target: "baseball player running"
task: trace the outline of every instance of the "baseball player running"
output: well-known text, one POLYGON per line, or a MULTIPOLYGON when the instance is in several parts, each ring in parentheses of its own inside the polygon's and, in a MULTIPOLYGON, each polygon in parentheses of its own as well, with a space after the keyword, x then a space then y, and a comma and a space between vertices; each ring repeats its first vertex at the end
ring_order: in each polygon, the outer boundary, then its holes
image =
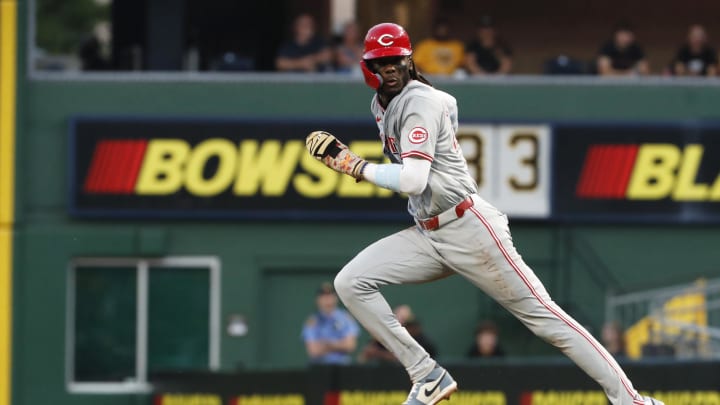
POLYGON ((358 157, 333 135, 323 131, 315 131, 308 135, 305 144, 312 155, 334 170, 409 196, 408 211, 415 218, 416 225, 373 243, 350 261, 335 278, 335 288, 343 303, 364 327, 400 360, 414 383, 404 405, 435 404, 450 397, 457 389, 457 383, 400 325, 379 289, 382 285, 427 282, 457 273, 462 275, 502 305, 542 339, 557 347, 602 386, 611 403, 615 405, 659 405, 660 401, 639 394, 613 357, 586 330, 555 303, 533 271, 525 264, 513 245, 506 216, 479 196, 455 136, 458 126, 456 99, 448 94, 433 88, 413 65, 410 37, 400 25, 383 23, 370 28, 365 39, 362 66, 366 83, 376 91, 371 103, 371 110, 377 122, 385 153, 392 163, 378 164, 368 162, 358 157))

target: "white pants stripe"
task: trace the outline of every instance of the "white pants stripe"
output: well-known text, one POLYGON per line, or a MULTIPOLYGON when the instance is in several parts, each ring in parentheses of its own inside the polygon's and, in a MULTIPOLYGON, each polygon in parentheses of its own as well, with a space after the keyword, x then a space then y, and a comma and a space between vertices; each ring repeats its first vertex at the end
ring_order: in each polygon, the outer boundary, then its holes
POLYGON ((490 224, 474 207, 469 210, 480 220, 491 235, 507 261, 513 268, 518 276, 520 277, 536 299, 546 308, 584 338, 613 369, 629 395, 633 398, 633 404, 643 405, 644 401, 635 390, 617 363, 607 351, 587 331, 555 304, 550 305, 537 293, 520 268, 513 260, 510 256, 490 224))

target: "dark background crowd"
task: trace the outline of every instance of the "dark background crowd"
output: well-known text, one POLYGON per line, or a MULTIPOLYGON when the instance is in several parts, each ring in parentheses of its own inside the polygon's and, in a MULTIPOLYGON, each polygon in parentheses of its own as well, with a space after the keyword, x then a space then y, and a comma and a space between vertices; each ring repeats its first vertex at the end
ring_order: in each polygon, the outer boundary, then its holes
MULTIPOLYGON (((496 28, 491 16, 481 16, 477 22, 473 36, 464 40, 453 35, 452 24, 443 18, 435 21, 430 37, 423 38, 415 43, 413 58, 420 71, 430 75, 456 76, 510 74, 513 69, 513 49, 496 28)), ((347 23, 339 37, 327 39, 317 33, 313 15, 303 13, 296 18, 292 27, 292 36, 285 41, 278 51, 275 65, 276 71, 295 72, 351 72, 356 70, 358 62, 362 59, 362 31, 355 21, 347 23)), ((551 56, 544 63, 542 72, 546 74, 593 74, 609 76, 647 75, 652 72, 644 48, 638 40, 633 26, 629 22, 621 21, 614 26, 608 39, 600 44, 595 59, 585 60, 564 55, 551 56)), ((693 24, 688 29, 686 38, 681 43, 672 59, 659 68, 662 74, 684 76, 716 76, 718 66, 718 52, 710 43, 705 28, 699 24, 693 24)))
POLYGON ((469 0, 370 0, 351 2, 328 0, 279 0, 275 2, 234 2, 227 0, 183 0, 174 8, 161 7, 162 0, 37 0, 34 66, 41 70, 248 72, 310 72, 357 73, 365 31, 378 22, 391 21, 404 25, 413 40, 415 61, 425 74, 458 77, 479 75, 546 74, 715 76, 717 69, 717 41, 720 36, 720 26, 714 16, 720 15, 720 3, 709 0, 686 2, 639 0, 624 2, 617 0, 579 2, 551 0, 541 2, 488 0, 480 3, 469 0), (335 15, 337 4, 351 4, 342 18, 335 15))

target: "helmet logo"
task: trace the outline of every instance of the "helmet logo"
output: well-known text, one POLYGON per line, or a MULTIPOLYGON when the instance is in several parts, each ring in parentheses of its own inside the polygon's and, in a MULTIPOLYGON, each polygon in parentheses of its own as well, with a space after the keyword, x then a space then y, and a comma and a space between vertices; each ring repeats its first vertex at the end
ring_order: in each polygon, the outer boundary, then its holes
POLYGON ((394 40, 392 40, 393 36, 391 34, 387 34, 387 33, 380 36, 377 41, 380 45, 385 46, 389 46, 393 44, 394 42, 394 40), (386 40, 386 38, 390 38, 391 40, 386 40))

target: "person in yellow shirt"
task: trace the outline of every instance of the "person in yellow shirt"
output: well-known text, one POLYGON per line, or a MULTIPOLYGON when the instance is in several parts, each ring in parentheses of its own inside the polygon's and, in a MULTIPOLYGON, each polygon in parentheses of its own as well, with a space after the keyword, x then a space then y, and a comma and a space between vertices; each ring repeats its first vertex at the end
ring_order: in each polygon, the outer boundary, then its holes
POLYGON ((445 20, 438 20, 435 24, 433 30, 433 36, 419 42, 414 50, 413 57, 415 64, 422 73, 430 75, 452 75, 457 73, 458 69, 462 68, 464 60, 464 46, 462 42, 458 40, 450 38, 449 32, 450 28, 449 23, 445 20))

